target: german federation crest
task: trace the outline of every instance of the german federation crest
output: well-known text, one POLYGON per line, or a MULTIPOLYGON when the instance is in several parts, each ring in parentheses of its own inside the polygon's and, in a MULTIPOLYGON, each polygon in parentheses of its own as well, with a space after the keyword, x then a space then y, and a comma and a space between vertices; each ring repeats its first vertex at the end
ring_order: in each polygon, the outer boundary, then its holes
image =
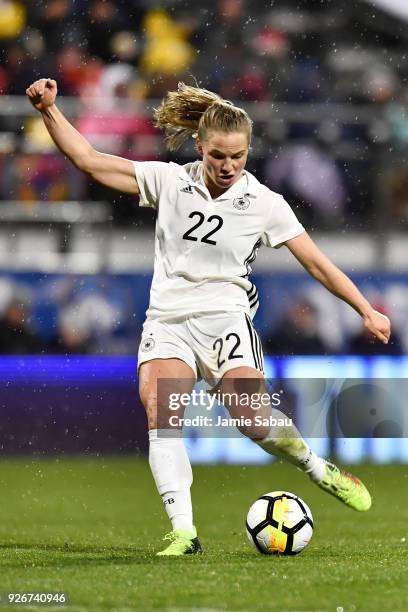
POLYGON ((250 199, 246 196, 241 196, 243 197, 235 198, 233 201, 233 206, 238 210, 245 210, 249 207, 250 203, 250 199))
POLYGON ((141 347, 141 351, 146 352, 150 352, 155 346, 155 342, 153 338, 149 337, 142 342, 141 347))

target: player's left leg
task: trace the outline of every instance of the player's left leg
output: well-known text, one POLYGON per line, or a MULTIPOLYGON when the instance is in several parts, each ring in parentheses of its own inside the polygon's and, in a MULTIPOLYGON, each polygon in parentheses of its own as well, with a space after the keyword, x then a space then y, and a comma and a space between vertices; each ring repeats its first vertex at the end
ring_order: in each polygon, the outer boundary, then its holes
MULTIPOLYGON (((333 495, 350 507, 359 511, 367 511, 371 505, 371 497, 365 486, 358 478, 341 470, 336 466, 317 456, 304 440, 294 424, 277 427, 260 426, 252 425, 240 428, 241 432, 250 438, 268 453, 284 458, 309 475, 312 481, 325 491, 333 495)), ((251 416, 246 403, 240 406, 238 390, 246 396, 267 392, 263 375, 253 367, 242 366, 226 371, 219 385, 221 393, 225 396, 239 399, 228 403, 227 407, 232 417, 251 416)), ((262 417, 273 417, 287 420, 286 415, 269 404, 260 406, 255 413, 262 417)))

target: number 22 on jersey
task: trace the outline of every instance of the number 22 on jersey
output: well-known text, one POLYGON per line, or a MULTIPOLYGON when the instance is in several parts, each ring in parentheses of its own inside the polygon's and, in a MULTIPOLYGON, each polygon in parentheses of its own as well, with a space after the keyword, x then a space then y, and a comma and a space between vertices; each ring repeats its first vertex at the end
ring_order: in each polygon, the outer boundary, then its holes
POLYGON ((216 215, 211 215, 206 219, 204 214, 199 211, 194 211, 189 214, 189 219, 199 218, 183 235, 183 239, 193 241, 200 241, 206 244, 213 245, 217 245, 216 241, 209 238, 216 234, 221 228, 224 222, 220 216, 216 215), (204 224, 204 231, 208 230, 208 226, 210 226, 210 231, 199 237, 202 230, 197 232, 204 224))

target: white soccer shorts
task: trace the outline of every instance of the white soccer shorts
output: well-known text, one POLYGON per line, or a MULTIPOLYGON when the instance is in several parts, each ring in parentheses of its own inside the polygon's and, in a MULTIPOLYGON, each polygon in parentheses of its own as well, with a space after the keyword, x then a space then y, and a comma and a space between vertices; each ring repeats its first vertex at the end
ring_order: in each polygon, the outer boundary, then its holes
POLYGON ((226 372, 234 368, 244 366, 252 367, 264 374, 263 354, 260 340, 249 316, 245 313, 215 313, 189 316, 173 321, 145 320, 138 355, 138 367, 144 362, 158 358, 179 358, 190 366, 198 379, 202 378, 211 384, 219 381, 226 372))

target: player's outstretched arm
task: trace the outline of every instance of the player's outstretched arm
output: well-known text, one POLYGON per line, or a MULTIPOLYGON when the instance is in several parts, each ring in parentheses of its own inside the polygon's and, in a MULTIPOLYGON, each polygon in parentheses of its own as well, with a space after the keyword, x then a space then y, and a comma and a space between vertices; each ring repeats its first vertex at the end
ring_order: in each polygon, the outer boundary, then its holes
POLYGON ((80 170, 90 175, 99 182, 107 186, 120 191, 135 194, 139 194, 133 163, 129 160, 116 156, 97 152, 90 144, 67 120, 55 104, 57 89, 56 81, 52 79, 39 79, 28 87, 26 93, 31 103, 41 114, 46 128, 57 146, 72 163, 80 170))
POLYGON ((306 232, 286 242, 286 245, 292 253, 309 273, 332 293, 346 302, 350 305, 362 316, 366 328, 378 339, 387 345, 389 340, 391 331, 391 327, 389 319, 384 315, 373 309, 368 301, 349 278, 327 258, 317 246, 306 232))

